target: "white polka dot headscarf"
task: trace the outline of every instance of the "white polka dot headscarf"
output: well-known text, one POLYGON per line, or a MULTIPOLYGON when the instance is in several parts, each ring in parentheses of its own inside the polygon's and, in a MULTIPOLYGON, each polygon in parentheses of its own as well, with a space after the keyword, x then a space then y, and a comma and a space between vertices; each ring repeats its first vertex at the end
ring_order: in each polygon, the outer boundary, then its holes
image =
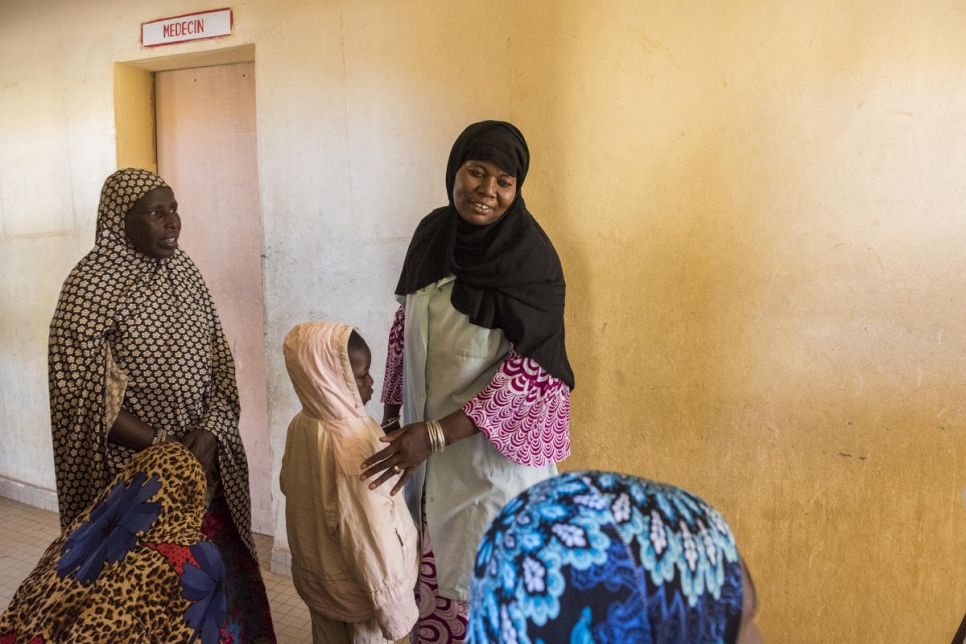
POLYGON ((155 173, 143 169, 127 168, 115 172, 107 178, 103 186, 98 210, 96 239, 98 244, 106 242, 126 242, 125 217, 137 200, 155 188, 167 186, 163 179, 155 173))

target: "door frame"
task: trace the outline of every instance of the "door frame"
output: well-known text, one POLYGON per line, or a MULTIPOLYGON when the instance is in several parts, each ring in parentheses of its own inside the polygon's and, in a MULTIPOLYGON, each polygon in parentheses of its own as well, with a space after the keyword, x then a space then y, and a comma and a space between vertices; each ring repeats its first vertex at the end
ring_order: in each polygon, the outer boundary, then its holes
MULTIPOLYGON (((255 62, 255 44, 247 44, 239 46, 200 52, 165 56, 114 63, 114 100, 116 148, 116 162, 118 168, 135 167, 157 172, 157 152, 155 76, 157 72, 173 71, 196 68, 255 62)), ((271 516, 269 520, 269 534, 274 531, 275 502, 271 501, 271 516)), ((262 301, 266 301, 264 271, 262 271, 262 301)), ((267 318, 261 346, 266 347, 267 318)), ((270 476, 269 484, 270 499, 273 483, 270 476)), ((269 392, 266 372, 266 401, 269 392)), ((269 453, 269 463, 274 462, 273 455, 269 453)), ((271 451, 271 435, 267 443, 271 451)), ((259 192, 259 212, 262 211, 259 192)), ((258 113, 256 92, 256 114, 258 113)), ((269 356, 265 355, 267 366, 269 356)))
POLYGON ((155 126, 155 114, 154 73, 158 72, 219 65, 255 62, 255 44, 248 44, 235 47, 114 63, 114 101, 116 144, 116 160, 118 168, 136 167, 157 172, 157 152, 155 126))

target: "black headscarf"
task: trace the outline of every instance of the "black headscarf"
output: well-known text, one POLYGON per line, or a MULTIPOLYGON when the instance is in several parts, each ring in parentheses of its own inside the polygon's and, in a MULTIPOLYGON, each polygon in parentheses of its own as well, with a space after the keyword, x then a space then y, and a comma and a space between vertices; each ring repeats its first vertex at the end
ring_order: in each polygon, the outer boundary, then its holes
POLYGON ((502 330, 519 354, 532 359, 551 375, 574 388, 574 377, 566 354, 564 324, 565 281, 560 261, 550 240, 527 209, 521 191, 529 167, 529 152, 523 136, 515 126, 501 121, 484 121, 468 126, 453 144, 446 170, 446 189, 450 204, 433 211, 420 222, 412 238, 396 290, 397 295, 409 294, 451 274, 457 276, 450 301, 457 310, 467 315, 472 323, 482 327, 502 330), (460 217, 453 202, 453 190, 458 169, 467 159, 491 162, 517 179, 517 197, 498 221, 482 226, 471 225, 460 217))

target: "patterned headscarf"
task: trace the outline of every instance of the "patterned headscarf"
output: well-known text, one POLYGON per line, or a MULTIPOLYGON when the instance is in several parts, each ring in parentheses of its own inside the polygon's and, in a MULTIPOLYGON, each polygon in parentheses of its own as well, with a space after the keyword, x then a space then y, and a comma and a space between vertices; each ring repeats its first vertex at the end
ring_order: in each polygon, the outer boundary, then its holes
POLYGON ((606 472, 588 471, 567 473, 535 485, 511 501, 495 518, 478 549, 470 602, 469 642, 480 644, 492 642, 602 644, 734 644, 740 627, 742 602, 741 569, 733 535, 720 514, 695 495, 679 488, 631 476, 606 472))
POLYGON ((127 238, 125 230, 125 218, 137 200, 155 188, 168 186, 161 177, 147 170, 131 168, 115 172, 106 180, 102 190, 98 213, 96 236, 96 243, 98 247, 110 245, 115 247, 120 253, 123 248, 133 249, 133 245, 127 238))
POLYGON ((106 440, 121 407, 160 432, 160 439, 179 439, 194 428, 208 429, 218 440, 218 466, 225 495, 238 531, 255 556, 250 530, 250 504, 247 463, 238 429, 239 407, 233 360, 210 294, 198 269, 181 248, 168 258, 153 258, 137 250, 127 237, 123 220, 138 199, 166 183, 150 171, 129 168, 115 172, 104 183, 99 204, 95 245, 66 278, 50 328, 48 366, 53 447, 61 523, 65 528, 89 505, 133 455, 135 451, 106 440))

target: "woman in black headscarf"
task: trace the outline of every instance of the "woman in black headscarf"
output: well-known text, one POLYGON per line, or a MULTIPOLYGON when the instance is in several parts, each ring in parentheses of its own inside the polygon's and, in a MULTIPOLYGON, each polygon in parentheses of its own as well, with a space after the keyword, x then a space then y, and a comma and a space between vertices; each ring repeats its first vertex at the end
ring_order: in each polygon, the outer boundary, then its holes
POLYGON ((420 620, 417 639, 421 642, 461 642, 465 634, 466 610, 476 545, 498 510, 521 490, 556 474, 556 463, 569 456, 569 394, 575 383, 565 348, 564 321, 565 281, 558 256, 550 240, 527 209, 520 191, 529 169, 529 151, 521 132, 508 122, 484 121, 467 127, 452 147, 446 173, 448 204, 423 218, 413 236, 396 290, 400 307, 391 331, 384 392, 384 426, 388 431, 398 426, 401 406, 404 424, 383 439, 390 445, 363 462, 363 481, 373 476, 372 489, 397 476, 393 493, 405 487, 413 516, 422 519, 423 553, 419 588, 420 620))

